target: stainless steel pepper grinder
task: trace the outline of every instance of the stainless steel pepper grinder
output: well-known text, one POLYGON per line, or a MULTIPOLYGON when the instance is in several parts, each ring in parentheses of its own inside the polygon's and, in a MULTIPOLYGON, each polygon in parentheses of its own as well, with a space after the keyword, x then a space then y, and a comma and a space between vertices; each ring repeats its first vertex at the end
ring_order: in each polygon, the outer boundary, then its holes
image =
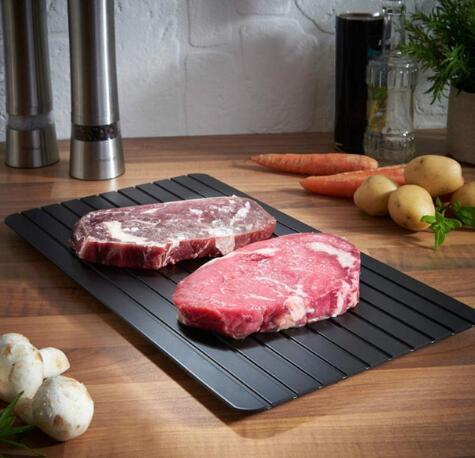
POLYGON ((89 180, 111 179, 123 174, 125 170, 119 120, 119 113, 116 68, 114 15, 114 0, 68 0, 69 35, 70 43, 72 124, 70 155, 70 175, 75 178, 89 180))
POLYGON ((46 0, 2 0, 2 7, 6 84, 6 110, 8 116, 6 126, 6 164, 13 167, 42 167, 58 161, 58 149, 52 110, 53 109, 48 50, 46 0))

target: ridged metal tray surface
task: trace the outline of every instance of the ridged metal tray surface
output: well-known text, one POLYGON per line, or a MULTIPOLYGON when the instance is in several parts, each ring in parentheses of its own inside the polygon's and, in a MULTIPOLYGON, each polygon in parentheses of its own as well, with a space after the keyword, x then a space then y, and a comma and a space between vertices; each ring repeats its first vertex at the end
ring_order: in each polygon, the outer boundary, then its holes
MULTIPOLYGON (((80 261, 68 246, 73 224, 85 213, 98 209, 227 195, 246 195, 207 174, 192 174, 119 190, 29 210, 8 216, 4 222, 75 281, 141 333, 184 370, 231 407, 244 411, 258 411, 270 408, 361 372, 471 327, 475 324, 475 310, 366 255, 362 255, 360 305, 341 316, 311 324, 305 327, 269 334, 256 334, 239 342, 216 334, 183 326, 179 322, 171 299, 176 284, 207 260, 188 261, 156 271, 111 268, 80 261)), ((261 202, 263 207, 277 219, 276 236, 317 230, 261 202)))

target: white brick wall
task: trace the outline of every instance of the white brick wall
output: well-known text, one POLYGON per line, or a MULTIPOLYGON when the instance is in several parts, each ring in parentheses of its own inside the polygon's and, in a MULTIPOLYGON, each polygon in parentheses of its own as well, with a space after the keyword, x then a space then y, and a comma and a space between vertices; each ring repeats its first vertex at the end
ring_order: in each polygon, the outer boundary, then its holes
MULTIPOLYGON (((259 132, 330 131, 333 125, 334 81, 334 0, 116 0, 116 21, 118 78, 122 128, 125 136, 154 136, 259 132)), ((49 39, 54 98, 54 110, 59 138, 68 138, 70 131, 69 59, 66 0, 48 0, 49 39)), ((442 126, 445 121, 446 104, 431 106, 422 84, 417 93, 416 110, 418 126, 442 126)), ((4 139, 5 121, 5 97, 3 59, 3 46, 1 42, 0 53, 0 140, 4 139)), ((417 0, 427 4, 429 0, 417 0)))

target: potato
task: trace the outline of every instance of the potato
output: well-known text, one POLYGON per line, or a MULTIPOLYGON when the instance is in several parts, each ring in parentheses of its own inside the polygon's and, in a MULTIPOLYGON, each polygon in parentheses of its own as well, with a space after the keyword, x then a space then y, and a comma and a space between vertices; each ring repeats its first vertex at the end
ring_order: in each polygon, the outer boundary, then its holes
POLYGON ((418 231, 423 230, 429 227, 427 223, 420 221, 422 216, 427 215, 435 215, 435 209, 434 204, 430 195, 424 188, 416 185, 403 185, 389 195, 388 208, 391 218, 399 225, 407 229, 414 231, 418 231))
POLYGON ((459 189, 452 195, 451 202, 459 201, 462 206, 471 206, 475 207, 475 180, 464 185, 459 189))
POLYGON ((388 203, 389 195, 398 188, 398 185, 388 178, 382 175, 375 175, 367 178, 357 189, 353 197, 355 203, 358 208, 368 214, 374 216, 387 214, 388 210, 388 203))
POLYGON ((463 186, 464 182, 462 175, 462 169, 459 163, 453 159, 446 157, 435 155, 426 155, 415 158, 408 163, 405 169, 405 178, 406 184, 415 184, 420 186, 427 190, 432 197, 438 196, 451 193, 463 186))

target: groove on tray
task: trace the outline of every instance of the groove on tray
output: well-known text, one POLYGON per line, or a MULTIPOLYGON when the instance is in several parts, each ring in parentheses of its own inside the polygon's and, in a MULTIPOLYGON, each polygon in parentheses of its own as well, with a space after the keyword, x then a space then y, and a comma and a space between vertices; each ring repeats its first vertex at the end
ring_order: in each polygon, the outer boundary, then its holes
POLYGON ((371 323, 377 323, 381 329, 399 339, 404 343, 408 344, 414 349, 433 342, 433 339, 407 326, 402 322, 375 308, 362 299, 357 307, 352 310, 353 313, 371 323))
MULTIPOLYGON (((380 306, 375 304, 369 301, 365 293, 360 294, 360 304, 363 303, 363 309, 368 307, 369 312, 376 313, 380 313, 387 317, 386 319, 394 320, 397 326, 404 326, 404 328, 409 328, 409 333, 414 333, 418 336, 421 336, 431 341, 437 340, 425 331, 420 330, 420 328, 413 325, 413 324, 408 317, 402 317, 396 313, 389 313, 392 311, 384 308, 388 303, 384 301, 384 306, 380 306)), ((441 335, 446 337, 451 334, 442 327, 443 331, 441 335)), ((405 311, 403 308, 403 314, 405 311)), ((361 312, 361 306, 360 309, 361 312)))
POLYGON ((433 339, 436 339, 449 336, 451 333, 450 329, 445 326, 440 324, 428 317, 385 295, 373 288, 371 284, 361 281, 360 284, 360 290, 366 301, 382 311, 400 320, 409 326, 433 339), (379 301, 385 303, 385 309, 378 305, 379 301))
POLYGON ((411 348, 380 329, 372 323, 368 323, 355 315, 348 313, 330 319, 334 322, 339 324, 357 335, 364 340, 373 344, 377 348, 383 351, 392 357, 395 357, 409 352, 411 348))
MULTIPOLYGON (((357 351, 353 348, 350 351, 348 345, 342 346, 342 341, 341 337, 336 339, 332 339, 326 335, 323 331, 323 333, 316 327, 312 327, 319 322, 315 322, 307 325, 307 328, 311 331, 327 340, 348 353, 365 365, 366 369, 374 366, 380 362, 388 360, 382 353, 377 362, 366 356, 359 356, 357 351)), ((324 320, 329 322, 330 327, 338 328, 336 325, 328 320, 324 320)), ((361 346, 362 342, 359 338, 358 340, 360 340, 359 345, 361 346)), ((347 343, 348 341, 348 336, 345 336, 347 343)), ((366 351, 368 350, 366 347, 366 351)))
POLYGON ((455 299, 433 288, 402 272, 367 255, 363 254, 364 261, 368 269, 380 276, 391 281, 395 279, 404 287, 420 297, 424 298, 460 317, 461 318, 475 324, 475 310, 469 307, 455 299), (447 307, 444 303, 448 303, 447 307))
MULTIPOLYGON (((290 386, 289 381, 282 380, 276 372, 276 367, 274 370, 270 370, 269 364, 267 364, 268 369, 266 369, 262 366, 267 362, 263 361, 257 361, 253 358, 249 356, 249 352, 241 350, 230 344, 220 336, 214 335, 214 338, 223 343, 233 350, 238 351, 240 354, 262 370, 268 373, 272 377, 295 393, 296 394, 302 391, 302 389, 295 390, 290 386)), ((145 280, 141 278, 142 274, 138 271, 135 273, 131 272, 130 269, 125 269, 129 274, 161 296, 173 307, 174 313, 176 313, 170 297, 164 296, 162 292, 154 288, 145 280)), ((135 193, 128 193, 130 197, 127 198, 132 199, 132 194, 135 202, 142 203, 142 195, 135 193)), ((95 202, 95 206, 91 208, 92 210, 101 208, 101 202, 96 200, 95 202)), ((303 391, 308 391, 308 387, 304 387, 303 391)))
POLYGON ((124 307, 124 305, 135 302, 110 283, 101 281, 101 276, 87 265, 70 256, 64 256, 66 249, 54 241, 49 234, 21 214, 13 214, 6 219, 6 223, 44 255, 72 278, 79 282, 86 290, 120 316, 143 335, 150 340, 164 353, 183 368, 188 373, 230 406, 242 410, 259 410, 271 408, 271 404, 263 400, 243 384, 223 370, 211 360, 195 350, 190 344, 165 326, 154 316, 141 307, 124 307), (160 343, 157 343, 157 332, 160 337, 160 343), (211 379, 214 383, 210 383, 210 376, 215 373, 211 379))
POLYGON ((259 333, 254 335, 254 338, 261 343, 271 348, 283 357, 291 361, 306 372, 319 380, 322 384, 327 385, 334 383, 340 380, 344 377, 343 373, 327 363, 323 360, 317 357, 303 347, 292 345, 288 345, 288 339, 280 333, 259 333))
POLYGON ((403 302, 406 306, 427 317, 431 317, 432 320, 454 332, 466 329, 472 325, 467 321, 450 312, 443 308, 412 293, 408 290, 404 288, 399 288, 398 285, 383 278, 382 278, 367 269, 361 272, 361 278, 363 282, 371 284, 372 288, 400 303, 403 302))
POLYGON ((286 336, 295 341, 300 345, 316 355, 341 372, 346 377, 356 374, 365 370, 367 366, 352 355, 316 333, 311 331, 306 327, 300 328, 288 329, 283 332, 286 336))
POLYGON ((396 334, 392 328, 389 332, 387 329, 387 326, 380 322, 373 322, 364 317, 359 314, 355 313, 354 309, 347 311, 352 315, 372 326, 398 342, 409 349, 409 351, 416 349, 413 345, 406 341, 401 337, 396 334))
MULTIPOLYGON (((370 346, 374 350, 381 353, 385 357, 385 361, 391 360, 394 357, 392 353, 372 342, 366 338, 361 336, 357 329, 353 329, 349 326, 345 326, 344 324, 340 323, 333 318, 331 318, 327 321, 337 328, 341 328, 350 335, 370 346)), ((313 323, 309 326, 312 326, 319 323, 313 323)))

